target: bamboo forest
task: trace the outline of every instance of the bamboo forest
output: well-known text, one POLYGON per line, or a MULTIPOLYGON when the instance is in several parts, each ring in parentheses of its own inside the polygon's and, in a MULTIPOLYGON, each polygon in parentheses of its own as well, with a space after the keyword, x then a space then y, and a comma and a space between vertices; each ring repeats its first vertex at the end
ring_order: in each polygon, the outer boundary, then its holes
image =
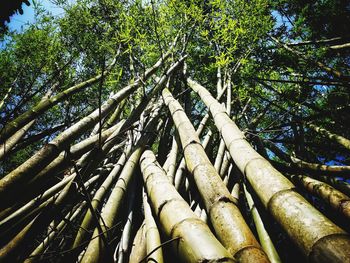
POLYGON ((292 263, 296 262, 339 263, 350 262, 350 3, 346 0, 42 0, 9 0, 0 2, 0 262, 114 262, 118 263, 165 262, 225 262, 292 263), (11 26, 30 11, 33 17, 16 28, 11 26))

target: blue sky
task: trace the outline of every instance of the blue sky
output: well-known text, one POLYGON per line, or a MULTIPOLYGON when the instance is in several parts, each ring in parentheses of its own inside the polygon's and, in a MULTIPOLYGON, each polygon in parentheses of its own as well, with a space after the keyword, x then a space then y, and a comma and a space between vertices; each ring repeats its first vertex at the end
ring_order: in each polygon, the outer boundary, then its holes
MULTIPOLYGON (((11 30, 15 30, 20 31, 23 27, 24 29, 26 24, 34 22, 35 19, 34 14, 34 9, 33 0, 29 0, 31 6, 27 6, 27 5, 23 3, 22 5, 23 11, 23 15, 22 15, 18 13, 11 16, 10 23, 8 23, 8 25, 11 30)), ((40 3, 45 9, 49 11, 54 15, 59 15, 63 13, 63 9, 50 2, 49 0, 35 0, 36 3, 40 3)))

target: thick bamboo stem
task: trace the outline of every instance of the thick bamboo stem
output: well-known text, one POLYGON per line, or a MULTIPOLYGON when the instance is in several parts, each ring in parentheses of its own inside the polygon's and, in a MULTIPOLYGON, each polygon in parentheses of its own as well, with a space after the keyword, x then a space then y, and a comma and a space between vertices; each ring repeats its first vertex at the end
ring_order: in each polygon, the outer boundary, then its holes
POLYGON ((333 223, 319 212, 300 195, 294 191, 294 185, 280 173, 266 160, 253 149, 245 139, 242 133, 236 125, 229 117, 222 106, 211 95, 206 89, 191 79, 188 79, 189 86, 196 92, 197 92, 203 101, 209 108, 214 119, 215 124, 221 133, 223 138, 232 158, 239 169, 247 178, 264 205, 309 259, 315 262, 348 262, 350 258, 350 239, 347 233, 333 223))
POLYGON ((307 190, 311 193, 316 195, 320 197, 334 209, 340 212, 346 217, 350 220, 350 197, 344 194, 327 184, 312 178, 306 176, 300 175, 292 175, 291 178, 294 181, 298 182, 307 190))
POLYGON ((141 262, 142 259, 146 257, 147 253, 146 242, 145 225, 145 221, 143 221, 135 236, 132 246, 131 253, 130 252, 129 262, 141 262))
MULTIPOLYGON (((139 159, 143 149, 142 147, 137 147, 134 151, 126 163, 110 195, 106 204, 102 210, 100 223, 101 227, 104 232, 113 226, 117 217, 119 214, 121 206, 130 182, 133 176, 139 159)), ((95 228, 90 242, 81 261, 82 263, 88 262, 90 263, 95 262, 99 262, 103 257, 105 252, 106 244, 104 244, 102 238, 98 237, 101 234, 105 235, 106 239, 108 239, 107 233, 99 233, 98 228, 95 228)))
POLYGON ((146 150, 142 155, 140 162, 141 168, 147 191, 154 213, 160 222, 160 226, 169 239, 180 238, 173 246, 175 252, 180 258, 186 262, 234 262, 227 250, 223 247, 210 231, 206 224, 197 217, 195 215, 170 182, 165 173, 158 164, 154 155, 150 150, 146 150))
POLYGON ((269 262, 265 254, 260 247, 254 236, 245 222, 231 195, 205 153, 205 152, 193 127, 181 106, 173 97, 168 89, 164 89, 162 93, 165 102, 169 109, 179 134, 188 170, 193 176, 198 189, 204 202, 205 207, 216 233, 218 237, 223 244, 229 251, 233 255, 241 262, 248 260, 259 262, 269 262))
MULTIPOLYGON (((131 151, 131 143, 127 145, 125 150, 119 159, 110 173, 100 187, 96 192, 92 199, 91 206, 92 204, 93 209, 97 210, 101 203, 102 203, 103 199, 117 178, 121 169, 124 165, 131 151)), ((78 231, 72 247, 73 249, 79 246, 88 239, 89 233, 85 230, 89 230, 92 226, 93 220, 92 214, 90 210, 87 211, 81 224, 81 226, 78 231)))

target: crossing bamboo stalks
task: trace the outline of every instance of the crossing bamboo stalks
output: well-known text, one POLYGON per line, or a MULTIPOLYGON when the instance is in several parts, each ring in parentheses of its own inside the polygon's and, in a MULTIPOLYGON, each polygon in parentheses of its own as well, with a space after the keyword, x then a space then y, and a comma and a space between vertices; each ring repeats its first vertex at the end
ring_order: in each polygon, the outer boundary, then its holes
POLYGON ((175 240, 173 245, 174 251, 180 258, 186 262, 234 262, 231 256, 228 252, 213 235, 207 225, 198 218, 191 210, 188 205, 181 197, 158 164, 152 151, 147 150, 141 155, 140 164, 148 196, 155 215, 156 215, 162 229, 169 239, 180 238, 175 240))
POLYGON ((15 119, 4 126, 0 133, 0 143, 2 143, 12 135, 19 129, 27 124, 55 105, 71 96, 76 93, 81 91, 95 83, 101 79, 103 75, 108 74, 113 67, 116 62, 116 58, 114 58, 110 65, 107 67, 106 71, 90 79, 73 86, 65 90, 50 98, 45 98, 42 100, 35 106, 15 119))
POLYGON ((202 198, 207 212, 211 222, 219 239, 232 255, 241 262, 246 262, 250 261, 259 262, 269 262, 265 254, 260 247, 254 236, 244 220, 232 197, 218 174, 208 158, 193 127, 181 106, 173 97, 168 89, 164 89, 162 93, 163 98, 171 113, 175 125, 179 135, 184 153, 187 168, 192 175, 202 198))
MULTIPOLYGON (((54 196, 53 196, 46 201, 38 204, 31 202, 24 206, 18 210, 13 214, 1 221, 1 226, 0 237, 5 239, 7 235, 12 232, 16 232, 21 230, 20 228, 23 224, 37 215, 41 212, 49 209, 53 209, 57 206, 57 201, 62 195, 67 196, 67 200, 73 192, 71 184, 77 174, 73 174, 67 178, 67 182, 63 184, 64 188, 60 191, 57 191, 54 196), (28 205, 31 205, 32 210, 29 210, 28 205)), ((99 178, 103 176, 101 173, 91 178, 84 183, 84 187, 87 188, 94 184, 99 178)), ((55 209, 46 217, 50 218, 55 215, 55 209)), ((35 231, 34 235, 39 233, 41 231, 35 231)), ((42 226, 37 227, 45 227, 45 223, 42 223, 42 226)))
MULTIPOLYGON (((43 192, 46 186, 46 182, 55 175, 58 171, 62 171, 66 168, 72 164, 72 161, 78 158, 85 152, 94 148, 99 139, 103 142, 108 138, 112 136, 115 140, 115 137, 120 131, 123 124, 126 120, 123 120, 117 124, 109 129, 103 132, 100 137, 97 135, 88 138, 72 146, 70 150, 70 156, 66 156, 66 153, 62 153, 30 181, 27 184, 18 186, 17 189, 21 189, 23 195, 21 196, 20 200, 22 201, 27 200, 32 197, 43 192)), ((14 200, 10 199, 4 199, 2 204, 0 206, 2 206, 6 203, 11 205, 14 200)), ((65 180, 63 181, 67 183, 69 181, 65 180)), ((109 144, 112 142, 110 140, 109 144)), ((8 212, 5 213, 8 214, 8 212)))
POLYGON ((264 226, 264 224, 257 209, 255 205, 252 197, 248 191, 244 183, 243 187, 246 199, 251 213, 254 221, 261 245, 268 257, 271 262, 272 263, 281 263, 281 261, 273 243, 272 242, 269 235, 264 226))
MULTIPOLYGON (((106 233, 107 230, 112 227, 119 213, 120 208, 129 184, 132 179, 136 165, 143 149, 144 145, 153 140, 155 136, 150 136, 149 134, 154 128, 159 116, 160 106, 161 105, 157 104, 151 109, 155 109, 150 114, 149 121, 143 130, 144 134, 140 137, 135 147, 135 149, 124 166, 124 167, 101 213, 100 226, 99 228, 95 228, 91 239, 81 261, 84 262, 97 262, 105 256, 106 248, 106 244, 104 242, 108 237, 106 233), (101 239, 100 235, 104 235, 101 239), (102 233, 98 230, 101 229, 102 233)), ((159 122, 160 126, 162 123, 160 120, 159 122)))
POLYGON ((318 133, 336 142, 344 147, 349 150, 350 150, 350 140, 344 137, 337 134, 331 132, 314 124, 308 123, 307 126, 311 128, 318 133))
POLYGON ((334 209, 340 212, 346 217, 350 220, 350 197, 344 194, 327 184, 312 178, 306 176, 300 175, 292 175, 291 178, 294 181, 301 184, 303 187, 311 193, 316 195, 320 197, 334 209))
MULTIPOLYGON (((125 151, 122 154, 114 167, 101 186, 96 192, 92 199, 91 204, 94 210, 97 210, 103 200, 104 197, 112 185, 115 181, 130 154, 131 150, 131 141, 126 147, 125 151)), ((83 220, 79 229, 78 230, 75 240, 71 249, 75 249, 88 239, 89 234, 86 230, 90 230, 93 222, 93 217, 91 210, 87 210, 83 220)))
POLYGON ((82 202, 77 208, 72 209, 58 225, 54 227, 50 233, 48 235, 34 250, 30 255, 24 262, 26 263, 35 262, 39 260, 42 255, 44 251, 57 236, 58 234, 64 230, 67 226, 68 221, 72 222, 73 221, 78 217, 85 207, 86 206, 86 202, 82 202))
POLYGON ((22 251, 21 250, 24 245, 29 242, 49 224, 55 214, 62 206, 67 199, 72 193, 73 189, 72 185, 74 178, 65 187, 54 201, 54 203, 44 208, 46 209, 36 217, 28 224, 8 243, 4 247, 0 249, 0 262, 11 262, 16 261, 16 259, 20 254, 22 257, 25 252, 22 251), (22 253, 19 253, 20 250, 22 253))
POLYGON ((307 162, 296 157, 292 156, 289 155, 276 146, 275 144, 265 139, 264 143, 274 154, 287 163, 286 165, 288 166, 297 168, 297 170, 302 170, 310 172, 326 173, 328 174, 345 176, 349 177, 350 170, 350 166, 328 165, 307 162))
MULTIPOLYGON (((214 164, 215 169, 217 170, 220 175, 221 167, 225 157, 225 144, 223 140, 224 139, 220 139, 220 143, 218 148, 217 153, 214 164)), ((231 107, 231 80, 229 76, 228 79, 225 79, 224 84, 224 86, 227 92, 226 109, 227 112, 230 117, 231 107)), ((221 78, 218 77, 218 86, 220 81, 221 83, 221 78)), ((219 89, 217 89, 218 95, 219 93, 219 89)))
POLYGON ((72 163, 70 161, 78 159, 85 153, 93 149, 97 144, 99 142, 103 143, 105 141, 113 134, 115 136, 120 133, 122 127, 126 120, 121 120, 119 123, 101 133, 101 135, 98 134, 90 137, 70 147, 69 152, 69 157, 66 152, 61 153, 58 157, 54 159, 51 163, 42 170, 31 180, 30 180, 28 184, 29 186, 35 184, 39 181, 48 176, 57 173, 57 171, 62 170, 72 163))
POLYGON ((128 254, 130 243, 131 231, 134 220, 134 213, 133 208, 134 210, 135 192, 135 181, 134 181, 131 186, 129 191, 128 202, 128 215, 126 221, 126 222, 123 228, 123 232, 118 246, 114 254, 114 262, 121 263, 125 262, 128 254))
POLYGON ((14 192, 16 186, 32 178, 32 176, 36 174, 58 156, 60 152, 66 149, 72 141, 73 141, 84 132, 90 128, 102 118, 106 116, 119 102, 133 92, 157 70, 163 62, 164 58, 160 58, 154 66, 146 70, 143 78, 139 78, 133 83, 120 90, 103 104, 100 109, 97 109, 93 112, 79 121, 56 137, 25 162, 0 180, 0 199, 14 192))
MULTIPOLYGON (((145 219, 145 226, 146 246, 147 250, 146 248, 147 255, 149 254, 155 249, 161 245, 161 241, 159 232, 155 221, 152 214, 151 208, 148 202, 148 199, 146 193, 144 193, 143 198, 144 211, 145 219)), ((158 249, 147 258, 146 262, 153 262, 162 263, 163 261, 163 254, 161 246, 159 249, 158 249)))
MULTIPOLYGON (((19 126, 18 130, 15 132, 9 137, 1 143, 0 144, 0 160, 10 152, 11 150, 20 140, 28 131, 33 125, 35 122, 35 120, 32 120, 24 124, 23 127, 19 126)), ((57 83, 56 83, 49 89, 41 100, 40 102, 50 99, 50 97, 59 84, 57 83)), ((0 131, 0 137, 2 132, 3 131, 0 131)), ((5 130, 6 126, 6 124, 4 128, 5 130)))
POLYGON ((300 195, 294 191, 294 185, 280 173, 266 160, 255 151, 245 139, 242 133, 236 125, 229 117, 222 106, 211 95, 203 86, 188 78, 188 84, 194 91, 198 93, 202 100, 209 108, 218 129, 221 133, 227 147, 233 160, 239 169, 247 178, 255 191, 264 205, 308 258, 313 262, 350 262, 350 239, 347 233, 333 223, 319 212, 300 195))
MULTIPOLYGON (((108 200, 101 213, 101 218, 100 223, 101 227, 104 232, 113 226, 120 210, 124 197, 135 170, 143 149, 141 146, 135 149, 126 163, 108 199, 108 200)), ((108 238, 106 233, 100 233, 98 229, 96 228, 93 233, 92 238, 86 250, 81 262, 99 262, 103 258, 107 244, 104 244, 102 238, 99 237, 100 234, 104 235, 108 238)))

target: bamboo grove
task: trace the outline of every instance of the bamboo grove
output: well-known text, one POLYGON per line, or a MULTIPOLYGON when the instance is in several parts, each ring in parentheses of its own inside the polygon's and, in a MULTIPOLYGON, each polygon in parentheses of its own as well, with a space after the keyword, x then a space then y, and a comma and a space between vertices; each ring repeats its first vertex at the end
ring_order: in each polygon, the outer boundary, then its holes
POLYGON ((344 1, 283 1, 253 0, 164 1, 58 0, 53 2, 63 13, 55 17, 41 4, 34 0, 35 21, 26 25, 22 31, 2 28, 0 55, 0 201, 0 262, 298 262, 350 262, 350 113, 349 28, 343 25, 350 17, 344 1))

